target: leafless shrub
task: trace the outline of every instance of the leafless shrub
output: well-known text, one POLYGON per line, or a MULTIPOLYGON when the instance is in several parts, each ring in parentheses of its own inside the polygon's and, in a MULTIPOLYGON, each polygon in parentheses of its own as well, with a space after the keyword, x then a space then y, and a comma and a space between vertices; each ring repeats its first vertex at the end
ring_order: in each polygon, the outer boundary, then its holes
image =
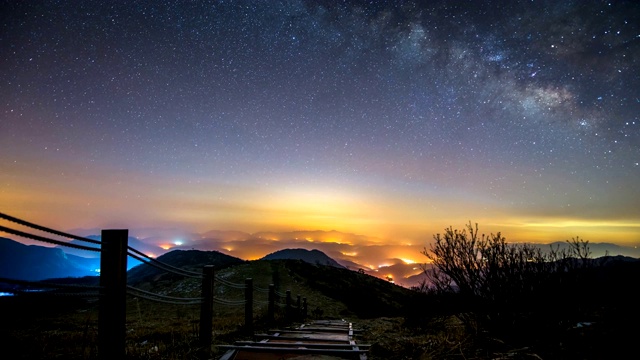
POLYGON ((437 293, 454 293, 462 299, 463 306, 459 315, 469 328, 475 329, 483 325, 497 325, 503 328, 510 328, 523 317, 531 319, 525 314, 549 309, 549 297, 557 298, 570 281, 574 287, 576 270, 588 267, 591 253, 587 241, 575 238, 568 242, 571 248, 561 250, 557 247, 552 247, 546 252, 531 244, 509 244, 501 234, 480 235, 477 224, 473 225, 469 223, 464 230, 457 230, 450 227, 445 229, 444 233, 435 235, 433 244, 422 252, 432 263, 433 267, 424 270, 431 284, 431 289, 421 291, 437 293))

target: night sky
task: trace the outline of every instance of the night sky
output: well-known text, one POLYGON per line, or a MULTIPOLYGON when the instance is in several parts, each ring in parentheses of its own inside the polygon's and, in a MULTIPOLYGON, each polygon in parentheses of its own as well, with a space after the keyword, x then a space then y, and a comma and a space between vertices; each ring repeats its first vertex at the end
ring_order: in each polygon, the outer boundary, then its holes
MULTIPOLYGON (((501 232, 510 241, 551 242, 579 236, 592 242, 610 242, 628 246, 640 245, 640 3, 636 1, 266 1, 2 1, 0 9, 0 211, 60 230, 127 228, 138 237, 155 237, 156 244, 192 241, 209 230, 265 231, 288 246, 306 242, 310 249, 323 240, 343 247, 333 249, 364 263, 367 245, 386 250, 376 255, 425 261, 419 250, 446 227, 461 228, 470 221, 479 223, 481 232, 501 232), (282 232, 324 230, 305 240, 282 232)), ((246 257, 262 256, 280 243, 269 240, 273 246, 242 245, 246 257)))

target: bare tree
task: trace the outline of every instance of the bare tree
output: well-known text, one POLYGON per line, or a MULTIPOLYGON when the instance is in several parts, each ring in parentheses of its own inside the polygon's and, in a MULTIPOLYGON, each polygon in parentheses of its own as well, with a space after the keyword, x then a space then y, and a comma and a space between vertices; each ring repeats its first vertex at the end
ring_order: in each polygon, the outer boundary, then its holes
MULTIPOLYGON (((568 272, 588 265, 590 253, 587 241, 576 238, 568 242, 570 246, 568 251, 560 251, 558 247, 551 247, 548 252, 543 252, 540 247, 529 244, 509 244, 501 234, 480 235, 477 224, 472 225, 471 221, 462 231, 449 227, 441 234, 436 234, 429 249, 425 248, 422 252, 432 263, 432 269, 423 268, 435 293, 454 293, 466 300, 474 314, 473 321, 489 319, 493 322, 513 322, 516 313, 524 311, 529 307, 537 306, 536 301, 549 301, 544 298, 561 287, 559 284, 568 272)), ((472 322, 470 317, 466 320, 472 322)))

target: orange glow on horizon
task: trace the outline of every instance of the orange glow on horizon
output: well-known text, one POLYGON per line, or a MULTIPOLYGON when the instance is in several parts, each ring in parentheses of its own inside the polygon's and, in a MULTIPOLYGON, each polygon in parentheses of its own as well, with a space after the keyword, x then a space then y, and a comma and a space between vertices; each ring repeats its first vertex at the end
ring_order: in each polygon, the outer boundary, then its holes
POLYGON ((249 261, 258 260, 266 255, 267 254, 250 254, 246 255, 242 258, 249 261))
POLYGON ((325 239, 321 240, 321 242, 328 243, 344 244, 348 245, 352 245, 349 241, 345 241, 341 239, 331 238, 327 238, 329 239, 325 239))
MULTIPOLYGON (((133 172, 128 182, 129 187, 120 193, 107 187, 106 181, 116 183, 119 179, 113 175, 97 175, 93 173, 85 173, 69 164, 65 164, 60 168, 69 173, 78 173, 82 175, 71 179, 72 187, 67 189, 68 179, 58 182, 45 181, 31 177, 26 169, 14 168, 12 191, 0 193, 0 202, 13 211, 11 215, 46 226, 63 230, 81 228, 147 228, 155 226, 181 227, 191 232, 204 232, 221 228, 250 232, 265 231, 336 230, 347 233, 360 234, 372 240, 348 239, 328 235, 324 237, 300 236, 309 243, 325 242, 348 245, 391 244, 420 248, 432 242, 432 236, 450 226, 463 230, 471 217, 472 223, 478 222, 481 233, 500 232, 511 242, 547 243, 567 240, 577 236, 593 243, 608 242, 625 246, 637 246, 640 242, 638 235, 640 222, 622 217, 618 220, 582 218, 531 216, 524 213, 516 216, 505 216, 504 212, 477 208, 473 202, 463 213, 441 201, 436 193, 427 205, 418 199, 403 195, 387 197, 379 193, 351 188, 333 188, 328 185, 310 189, 296 189, 284 191, 204 183, 192 188, 175 190, 171 183, 160 178, 148 179, 133 172), (222 191, 235 195, 231 200, 222 203, 218 198, 203 196, 209 192, 218 193, 222 191), (33 197, 33 188, 51 195, 42 201, 33 197), (167 196, 161 197, 154 193, 140 200, 134 194, 147 193, 150 188, 167 196), (94 192, 95 186, 87 187, 78 184, 95 183, 106 192, 94 192), (474 213, 484 213, 482 218, 472 218, 474 213), (176 211, 175 203, 180 205, 180 211, 176 211), (265 201, 276 198, 279 202, 265 201), (89 202, 91 211, 86 211, 89 202)), ((393 257, 414 260, 420 255, 414 254, 393 257)), ((274 235, 268 235, 268 239, 275 242, 284 240, 274 235)), ((171 249, 170 245, 162 244, 164 250, 171 249)), ((426 257, 418 262, 427 262, 426 257)))

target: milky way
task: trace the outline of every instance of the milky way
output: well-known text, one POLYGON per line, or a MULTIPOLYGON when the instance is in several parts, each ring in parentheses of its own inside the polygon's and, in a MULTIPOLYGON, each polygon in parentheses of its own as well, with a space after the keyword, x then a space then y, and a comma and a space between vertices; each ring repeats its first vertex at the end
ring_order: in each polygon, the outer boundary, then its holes
POLYGON ((424 242, 443 227, 477 221, 491 230, 509 230, 517 240, 562 240, 578 233, 596 241, 640 242, 640 3, 633 1, 290 1, 109 2, 4 1, 1 9, 0 200, 4 211, 64 228, 110 226, 183 226, 192 230, 233 229, 246 231, 337 230, 379 237, 391 243, 401 238, 424 242))

